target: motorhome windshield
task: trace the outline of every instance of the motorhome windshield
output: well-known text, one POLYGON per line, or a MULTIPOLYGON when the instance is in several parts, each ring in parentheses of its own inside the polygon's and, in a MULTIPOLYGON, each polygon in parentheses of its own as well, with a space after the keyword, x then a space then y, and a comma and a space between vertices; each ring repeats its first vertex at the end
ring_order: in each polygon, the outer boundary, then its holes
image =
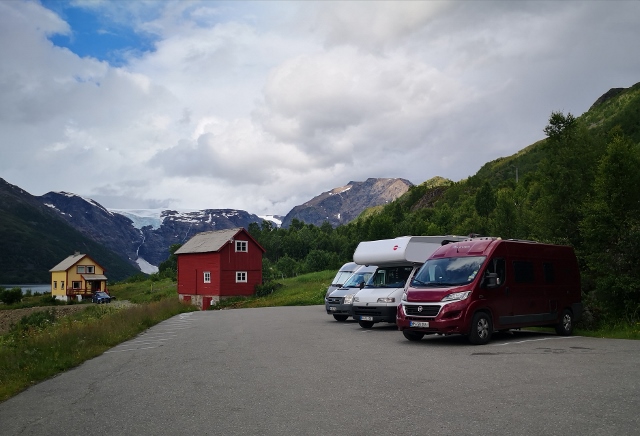
POLYGON ((373 272, 356 272, 344 283, 343 288, 355 288, 360 287, 361 283, 366 283, 369 279, 372 276, 373 272))
POLYGON ((424 264, 411 282, 411 287, 428 287, 457 286, 470 283, 477 275, 486 257, 484 256, 479 256, 475 257, 460 257, 431 259, 424 264))
POLYGON ((333 287, 334 286, 342 286, 345 282, 353 273, 353 271, 339 271, 336 275, 332 282, 333 287))
POLYGON ((379 267, 366 284, 366 287, 385 288, 397 288, 404 287, 406 282, 414 268, 410 266, 402 266, 400 267, 379 267))

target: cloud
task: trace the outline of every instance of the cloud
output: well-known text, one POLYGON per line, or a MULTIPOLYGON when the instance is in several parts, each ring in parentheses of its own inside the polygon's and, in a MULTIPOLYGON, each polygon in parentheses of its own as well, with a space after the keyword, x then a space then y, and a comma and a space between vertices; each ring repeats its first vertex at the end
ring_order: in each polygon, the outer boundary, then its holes
POLYGON ((0 153, 0 176, 37 196, 51 190, 65 190, 101 201, 106 207, 239 208, 254 213, 287 213, 292 207, 346 182, 374 177, 402 177, 418 183, 437 175, 457 180, 473 174, 487 161, 514 153, 543 137, 542 131, 552 110, 564 110, 579 115, 611 87, 630 86, 639 81, 640 58, 631 55, 640 36, 636 18, 640 12, 639 2, 182 2, 74 2, 86 12, 98 14, 103 31, 151 35, 152 48, 126 47, 120 64, 112 64, 53 45, 49 38, 56 33, 81 37, 70 18, 34 2, 0 2, 0 153))

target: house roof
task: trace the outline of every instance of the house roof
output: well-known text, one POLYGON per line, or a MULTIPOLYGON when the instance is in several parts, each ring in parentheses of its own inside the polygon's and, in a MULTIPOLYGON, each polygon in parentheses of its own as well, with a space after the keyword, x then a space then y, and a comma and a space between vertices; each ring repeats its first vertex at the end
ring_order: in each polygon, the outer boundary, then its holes
POLYGON ((48 271, 51 272, 62 271, 66 271, 86 256, 86 254, 75 253, 77 254, 72 255, 68 257, 58 264, 48 271))
POLYGON ((106 276, 105 275, 95 274, 81 274, 82 278, 86 281, 104 281, 108 280, 106 276))
POLYGON ((234 238, 238 233, 242 232, 260 247, 264 252, 265 250, 251 236, 244 228, 234 228, 232 229, 228 229, 216 231, 212 231, 199 233, 194 236, 175 252, 175 254, 197 253, 214 252, 220 251, 223 246, 232 242, 234 238))

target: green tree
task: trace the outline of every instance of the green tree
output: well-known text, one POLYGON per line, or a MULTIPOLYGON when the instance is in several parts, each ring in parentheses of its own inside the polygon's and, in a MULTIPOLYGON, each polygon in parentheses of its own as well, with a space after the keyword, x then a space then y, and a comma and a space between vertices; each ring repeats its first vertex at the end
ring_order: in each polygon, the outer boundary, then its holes
POLYGON ((623 136, 615 132, 600 163, 594 185, 594 193, 584 207, 585 217, 581 224, 581 228, 585 241, 583 253, 595 286, 597 300, 615 317, 623 316, 630 321, 637 321, 640 314, 640 231, 640 174, 640 148, 623 136))

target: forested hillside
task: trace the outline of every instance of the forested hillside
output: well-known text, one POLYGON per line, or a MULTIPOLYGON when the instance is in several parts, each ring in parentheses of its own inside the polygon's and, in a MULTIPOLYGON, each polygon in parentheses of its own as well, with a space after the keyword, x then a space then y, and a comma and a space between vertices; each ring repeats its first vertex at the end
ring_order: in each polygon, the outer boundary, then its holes
POLYGON ((572 245, 577 251, 581 265, 582 285, 589 312, 587 320, 618 319, 636 322, 640 310, 640 202, 640 83, 630 88, 612 90, 601 97, 588 112, 577 118, 570 113, 552 112, 547 126, 539 126, 547 137, 513 155, 487 163, 474 176, 456 183, 439 179, 413 187, 401 198, 373 213, 364 214, 354 222, 334 229, 328 223, 319 227, 296 221, 287 229, 278 229, 268 223, 250 226, 249 231, 266 248, 265 275, 276 277, 337 267, 350 259, 359 241, 389 238, 403 235, 478 234, 572 245))

